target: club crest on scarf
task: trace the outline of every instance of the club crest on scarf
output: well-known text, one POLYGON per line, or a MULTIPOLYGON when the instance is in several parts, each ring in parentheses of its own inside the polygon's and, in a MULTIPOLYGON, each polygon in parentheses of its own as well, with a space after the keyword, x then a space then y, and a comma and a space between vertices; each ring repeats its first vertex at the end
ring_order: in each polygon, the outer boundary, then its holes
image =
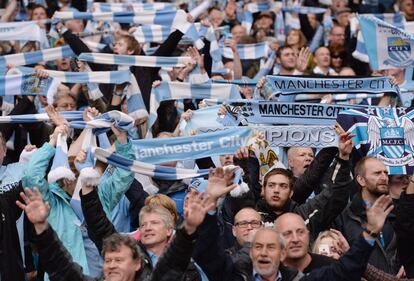
POLYGON ((412 60, 410 59, 411 55, 411 47, 410 42, 403 39, 399 37, 389 37, 391 38, 387 38, 387 48, 390 59, 384 61, 384 63, 392 65, 398 67, 402 64, 411 64, 412 60))
POLYGON ((414 132, 414 123, 408 118, 404 116, 397 120, 396 120, 391 116, 387 116, 381 119, 375 116, 370 116, 368 120, 368 141, 370 144, 370 148, 367 155, 374 155, 378 154, 379 158, 395 165, 404 165, 413 161, 412 157, 402 161, 403 157, 408 155, 414 153, 414 140, 413 136, 414 132), (397 125, 397 121, 400 121, 400 125, 397 125), (388 159, 383 159, 384 157, 388 159))
POLYGON ((355 148, 360 152, 361 156, 374 156, 384 162, 388 167, 390 174, 409 174, 413 172, 414 168, 414 108, 369 108, 358 110, 348 110, 340 113, 337 120, 339 125, 346 131, 352 131, 355 135, 354 140, 355 148))
POLYGON ((41 93, 46 92, 52 82, 53 79, 48 77, 49 78, 43 78, 35 77, 37 76, 33 74, 25 77, 22 83, 21 90, 23 95, 33 95, 41 93))

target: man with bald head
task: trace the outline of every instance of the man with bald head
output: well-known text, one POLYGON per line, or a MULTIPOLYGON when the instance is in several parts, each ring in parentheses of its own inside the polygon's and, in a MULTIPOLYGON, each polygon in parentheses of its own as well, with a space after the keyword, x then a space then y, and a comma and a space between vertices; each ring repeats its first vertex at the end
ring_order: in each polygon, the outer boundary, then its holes
MULTIPOLYGON (((383 194, 389 195, 389 184, 388 171, 386 165, 380 160, 374 157, 363 157, 355 166, 354 178, 359 188, 359 192, 357 192, 348 206, 337 219, 335 222, 335 228, 342 232, 344 236, 350 244, 355 242, 360 234, 366 227, 367 218, 366 215, 366 210, 372 206, 378 199, 383 194)), ((375 246, 370 258, 369 263, 381 270, 393 275, 397 273, 400 267, 396 254, 396 238, 393 227, 395 219, 395 215, 391 214, 385 222, 384 229, 377 234, 375 246)))
POLYGON ((246 280, 256 280, 277 281, 294 280, 307 281, 356 280, 360 280, 365 269, 375 241, 374 233, 380 232, 388 215, 392 209, 392 200, 390 196, 383 195, 377 200, 367 212, 367 230, 363 231, 358 240, 352 245, 350 250, 343 256, 339 260, 312 270, 305 275, 296 269, 289 270, 279 263, 291 247, 292 254, 300 254, 301 250, 300 247, 292 247, 289 236, 307 232, 302 228, 304 225, 295 214, 285 214, 279 217, 275 225, 275 229, 263 228, 258 230, 253 238, 250 254, 253 267, 253 276, 246 280), (291 220, 298 220, 292 224, 297 224, 297 228, 293 227, 289 227, 286 223, 291 220))
POLYGON ((307 273, 315 269, 329 264, 335 260, 327 256, 310 253, 308 252, 309 246, 309 232, 302 217, 294 213, 286 213, 276 219, 275 224, 275 228, 280 234, 284 241, 285 247, 282 256, 282 261, 284 265, 298 270, 302 272, 307 273))

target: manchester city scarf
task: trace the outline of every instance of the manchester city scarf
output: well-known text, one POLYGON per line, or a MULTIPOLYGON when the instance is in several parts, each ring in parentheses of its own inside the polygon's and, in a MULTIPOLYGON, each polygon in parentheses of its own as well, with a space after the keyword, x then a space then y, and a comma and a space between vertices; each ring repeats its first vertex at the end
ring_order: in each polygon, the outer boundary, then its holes
POLYGON ((352 132, 355 136, 353 140, 355 148, 361 157, 365 156, 372 156, 377 158, 386 164, 390 174, 406 174, 411 175, 414 171, 414 108, 393 108, 388 107, 384 108, 372 108, 347 110, 340 113, 337 119, 338 124, 346 131, 352 132))

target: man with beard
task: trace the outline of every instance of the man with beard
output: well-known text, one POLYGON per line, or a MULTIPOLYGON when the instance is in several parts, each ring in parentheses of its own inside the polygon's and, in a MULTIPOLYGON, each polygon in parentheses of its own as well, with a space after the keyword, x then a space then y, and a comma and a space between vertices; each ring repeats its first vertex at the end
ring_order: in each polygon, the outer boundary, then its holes
MULTIPOLYGON (((360 234, 366 227, 367 218, 366 217, 366 209, 373 205, 380 196, 384 194, 389 194, 389 181, 387 167, 383 162, 373 157, 364 157, 356 164, 354 173, 355 179, 360 188, 359 192, 355 195, 349 205, 337 219, 335 228, 340 230, 351 246, 357 240, 360 234)), ((369 263, 379 269, 391 274, 396 274, 400 266, 396 259, 396 238, 393 226, 395 220, 395 216, 392 212, 388 217, 381 232, 376 233, 375 245, 369 260, 369 263)))

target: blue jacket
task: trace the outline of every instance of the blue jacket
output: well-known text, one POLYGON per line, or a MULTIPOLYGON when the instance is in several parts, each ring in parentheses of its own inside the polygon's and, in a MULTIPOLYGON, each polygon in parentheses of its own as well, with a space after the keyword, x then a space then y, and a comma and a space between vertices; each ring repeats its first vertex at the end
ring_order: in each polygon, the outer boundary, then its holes
MULTIPOLYGON (((71 198, 57 183, 49 184, 46 179, 46 173, 49 163, 55 152, 55 147, 46 142, 40 149, 34 153, 28 165, 25 175, 22 180, 23 186, 31 188, 37 187, 42 194, 44 200, 49 202, 51 207, 48 221, 55 230, 66 248, 70 253, 73 258, 83 269, 85 273, 89 273, 88 265, 80 227, 81 223, 69 203, 71 198)), ((100 184, 98 190, 99 196, 105 211, 109 214, 129 187, 133 180, 133 174, 132 172, 116 168, 111 176, 105 181, 100 184)), ((116 142, 116 150, 119 154, 132 159, 134 158, 132 147, 130 142, 124 145, 122 145, 116 142)))

